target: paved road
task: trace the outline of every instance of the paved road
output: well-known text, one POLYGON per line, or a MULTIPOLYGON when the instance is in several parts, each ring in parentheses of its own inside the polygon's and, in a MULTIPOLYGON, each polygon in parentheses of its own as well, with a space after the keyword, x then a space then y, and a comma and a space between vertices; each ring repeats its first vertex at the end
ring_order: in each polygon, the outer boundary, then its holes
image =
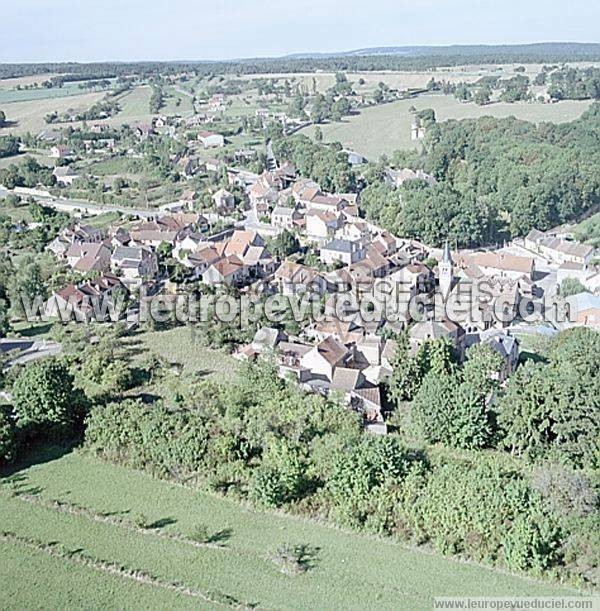
POLYGON ((193 94, 188 91, 178 87, 173 87, 173 89, 177 92, 189 97, 192 98, 194 97, 194 94, 193 94))
POLYGON ((0 340, 0 350, 6 353, 11 351, 14 355, 10 362, 11 365, 22 364, 42 358, 59 354, 61 350, 61 345, 53 341, 45 340, 37 340, 22 338, 5 338, 0 340))
MULTIPOLYGON (((86 201, 61 198, 57 197, 33 196, 34 199, 45 205, 61 211, 70 212, 84 212, 88 214, 95 215, 115 211, 125 214, 131 214, 146 218, 155 216, 158 211, 145 209, 133 208, 123 206, 91 203, 86 201)), ((0 197, 4 197, 13 191, 0 188, 0 197)))

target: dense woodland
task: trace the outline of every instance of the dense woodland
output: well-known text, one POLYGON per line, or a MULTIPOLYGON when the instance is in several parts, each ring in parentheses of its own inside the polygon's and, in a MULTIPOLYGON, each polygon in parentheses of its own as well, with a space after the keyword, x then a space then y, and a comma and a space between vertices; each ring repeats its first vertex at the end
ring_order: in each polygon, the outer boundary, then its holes
POLYGON ((361 194, 362 206, 367 216, 398 234, 418 238, 429 244, 440 246, 446 240, 464 247, 493 243, 508 238, 524 235, 534 228, 544 230, 565 222, 572 221, 597 208, 600 201, 600 177, 596 169, 600 166, 600 105, 594 104, 580 119, 568 124, 535 124, 510 118, 498 119, 489 117, 437 123, 428 130, 423 155, 404 156, 403 161, 422 167, 437 179, 437 184, 431 187, 423 181, 410 181, 397 190, 387 186, 382 181, 383 165, 376 166, 367 173, 368 184, 361 194))
POLYGON ((345 71, 398 70, 425 70, 439 67, 472 64, 529 63, 558 63, 578 61, 600 61, 600 44, 556 43, 540 43, 521 45, 477 45, 441 47, 410 47, 391 49, 369 49, 346 54, 291 56, 276 58, 261 58, 227 62, 138 62, 81 64, 77 63, 0 64, 0 79, 48 73, 65 73, 57 83, 78 80, 96 80, 135 74, 142 77, 176 74, 184 71, 200 75, 217 74, 241 74, 281 72, 345 71))

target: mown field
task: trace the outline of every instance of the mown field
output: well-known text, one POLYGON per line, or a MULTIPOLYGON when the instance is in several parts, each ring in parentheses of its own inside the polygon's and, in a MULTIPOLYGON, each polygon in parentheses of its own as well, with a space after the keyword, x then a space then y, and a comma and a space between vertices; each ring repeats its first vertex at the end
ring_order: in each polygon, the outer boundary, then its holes
POLYGON ((234 374, 240 362, 224 352, 202 346, 193 336, 193 331, 184 326, 179 326, 172 329, 161 331, 153 331, 139 332, 126 340, 129 347, 142 353, 151 352, 165 359, 170 363, 180 365, 184 374, 199 374, 216 376, 225 379, 234 374))
POLYGON ((52 98, 6 103, 2 104, 2 109, 6 114, 8 120, 17 124, 1 130, 3 134, 13 133, 20 134, 30 132, 35 134, 44 129, 48 129, 54 127, 45 123, 44 116, 55 111, 60 113, 67 112, 80 112, 89 108, 104 96, 106 92, 97 92, 56 98, 52 98))
MULTIPOLYGON (((2 130, 3 134, 15 133, 20 134, 27 132, 37 133, 43 129, 68 125, 75 127, 80 126, 80 122, 50 125, 45 123, 44 117, 54 111, 61 113, 68 111, 79 112, 88 109, 96 102, 104 97, 106 91, 82 93, 76 85, 70 89, 40 90, 39 94, 35 91, 14 92, 0 89, 0 105, 5 112, 8 120, 17 124, 2 130), (10 98, 17 95, 32 97, 39 95, 39 99, 29 99, 25 101, 17 101, 3 102, 2 96, 10 98), (61 97, 50 97, 44 94, 48 92, 57 92, 61 97)), ((116 97, 121 107, 120 112, 112 118, 97 122, 116 126, 151 121, 152 115, 148 107, 152 89, 148 86, 139 86, 116 97)), ((191 98, 169 88, 165 106, 160 112, 175 113, 183 115, 191 114, 191 98), (181 99, 180 105, 176 106, 177 98, 181 99)))
MULTIPOLYGON (((502 64, 500 65, 470 65, 451 67, 428 71, 380 71, 346 72, 348 79, 357 93, 366 93, 371 92, 382 82, 395 89, 413 89, 424 88, 431 78, 449 82, 463 82, 472 83, 485 76, 498 76, 502 78, 509 78, 515 75, 515 69, 520 64, 502 64), (359 84, 361 78, 365 83, 359 84)), ((314 82, 318 91, 323 92, 335 83, 335 72, 306 72, 304 73, 274 73, 243 75, 242 79, 275 79, 281 82, 286 80, 299 82, 311 92, 314 82)), ((524 74, 532 79, 542 70, 542 64, 526 64, 524 74)), ((589 65, 587 62, 571 64, 583 67, 589 65)))
POLYGON ((23 76, 4 79, 0 79, 0 89, 13 89, 19 86, 23 87, 33 85, 41 85, 41 83, 54 77, 59 76, 59 73, 52 72, 54 73, 39 73, 41 74, 23 76))
POLYGON ((106 92, 107 90, 100 87, 92 89, 81 89, 78 82, 59 87, 46 89, 10 90, 0 88, 0 104, 12 102, 22 102, 31 100, 50 99, 81 95, 85 93, 102 91, 106 92))
POLYGON ((112 576, 72 564, 66 564, 63 560, 45 555, 18 544, 6 542, 1 544, 2 562, 0 566, 0 604, 5 608, 37 609, 41 608, 66 609, 121 609, 182 608, 209 609, 208 604, 202 605, 196 600, 187 601, 153 587, 126 580, 121 581, 112 576))
POLYGON ((347 533, 289 516, 255 511, 223 499, 178 485, 158 481, 146 475, 73 452, 62 456, 44 456, 40 462, 0 480, 0 581, 0 607, 23 608, 222 608, 238 604, 263 608, 430 609, 435 595, 573 595, 571 590, 429 555, 377 538, 347 533), (300 575, 284 574, 272 559, 276 549, 283 544, 305 546, 309 569, 300 575), (212 536, 210 545, 194 546, 189 538, 200 525, 212 536), (168 589, 175 582, 189 593, 168 589), (143 516, 144 528, 135 527, 143 516), (125 571, 136 569, 134 579, 125 571))
MULTIPOLYGON (((428 95, 364 109, 360 114, 346 118, 343 122, 321 125, 324 141, 339 141, 349 148, 355 150, 371 159, 375 159, 384 154, 390 154, 395 150, 409 150, 419 147, 419 143, 411 140, 410 135, 412 116, 408 111, 412 105, 418 110, 426 108, 434 108, 438 122, 453 119, 476 118, 482 116, 504 117, 513 116, 519 119, 537 122, 549 121, 557 123, 575 120, 590 105, 589 101, 565 101, 555 104, 527 103, 496 103, 481 107, 471 103, 461 103, 452 96, 436 95, 428 95)), ((312 136, 314 132, 314 126, 309 126, 302 132, 312 136)))

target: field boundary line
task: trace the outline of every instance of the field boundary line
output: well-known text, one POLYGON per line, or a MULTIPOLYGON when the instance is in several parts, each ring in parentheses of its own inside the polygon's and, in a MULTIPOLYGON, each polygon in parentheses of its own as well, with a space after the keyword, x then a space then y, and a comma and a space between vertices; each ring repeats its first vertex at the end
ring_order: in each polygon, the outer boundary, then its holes
POLYGON ((260 607, 241 603, 231 596, 218 592, 211 593, 202 591, 177 581, 169 581, 161 579, 141 570, 127 567, 114 562, 95 558, 79 550, 69 550, 59 542, 45 543, 37 539, 20 536, 10 531, 1 531, 0 536, 0 541, 16 544, 36 551, 108 574, 131 580, 136 582, 171 591, 190 597, 201 599, 209 603, 235 609, 263 609, 260 607))
POLYGON ((58 511, 65 514, 82 517, 98 522, 119 527, 136 533, 185 544, 198 548, 213 549, 235 554, 240 552, 216 543, 196 541, 178 533, 167 533, 156 527, 149 526, 145 528, 137 525, 133 522, 115 515, 110 515, 79 505, 54 499, 45 499, 40 496, 27 493, 14 492, 11 496, 35 506, 58 511))

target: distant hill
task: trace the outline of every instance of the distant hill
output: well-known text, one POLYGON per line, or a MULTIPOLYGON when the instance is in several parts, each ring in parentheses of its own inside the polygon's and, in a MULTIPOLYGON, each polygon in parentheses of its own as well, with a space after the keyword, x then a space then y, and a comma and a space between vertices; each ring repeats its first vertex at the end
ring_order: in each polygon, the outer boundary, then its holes
POLYGON ((299 53, 282 57, 248 58, 224 61, 191 60, 173 61, 119 62, 78 63, 74 62, 20 64, 0 64, 0 79, 47 73, 58 73, 66 75, 69 80, 80 80, 102 78, 108 73, 115 76, 136 74, 143 77, 172 74, 187 70, 201 75, 216 74, 266 74, 275 72, 339 71, 418 70, 425 70, 470 64, 537 63, 554 64, 581 61, 600 62, 600 43, 549 42, 543 43, 508 45, 468 45, 375 47, 329 53, 299 53))
POLYGON ((578 56, 582 58, 600 56, 600 43, 552 42, 502 45, 466 45, 424 46, 403 46, 371 47, 345 51, 326 53, 298 53, 286 55, 278 59, 309 59, 362 56, 395 56, 414 57, 473 56, 474 58, 493 55, 538 56, 541 60, 548 57, 561 56, 578 56))

